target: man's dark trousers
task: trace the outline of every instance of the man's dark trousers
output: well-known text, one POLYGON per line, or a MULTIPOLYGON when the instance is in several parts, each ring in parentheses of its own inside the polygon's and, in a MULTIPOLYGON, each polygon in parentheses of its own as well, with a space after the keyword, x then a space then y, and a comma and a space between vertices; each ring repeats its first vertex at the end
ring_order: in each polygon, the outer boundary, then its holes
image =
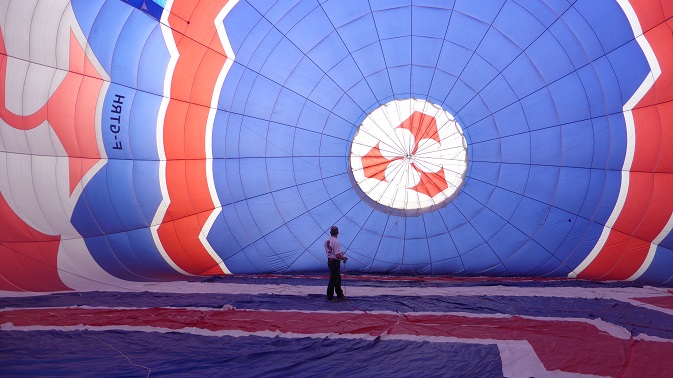
POLYGON ((331 300, 333 298, 335 291, 338 298, 344 297, 343 292, 341 287, 340 264, 340 260, 336 259, 328 259, 328 265, 330 272, 330 277, 327 290, 327 298, 331 300))

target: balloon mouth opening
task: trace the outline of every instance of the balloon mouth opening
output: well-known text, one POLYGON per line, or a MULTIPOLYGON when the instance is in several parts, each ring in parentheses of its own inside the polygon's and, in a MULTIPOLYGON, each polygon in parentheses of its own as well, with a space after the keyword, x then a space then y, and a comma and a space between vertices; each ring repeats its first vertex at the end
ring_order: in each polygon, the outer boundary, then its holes
POLYGON ((417 216, 443 207, 457 197, 464 183, 468 167, 468 157, 467 144, 461 127, 453 115, 440 106, 428 101, 410 98, 386 103, 367 115, 353 137, 349 154, 349 176, 352 184, 359 196, 373 208, 385 213, 407 216, 417 216))

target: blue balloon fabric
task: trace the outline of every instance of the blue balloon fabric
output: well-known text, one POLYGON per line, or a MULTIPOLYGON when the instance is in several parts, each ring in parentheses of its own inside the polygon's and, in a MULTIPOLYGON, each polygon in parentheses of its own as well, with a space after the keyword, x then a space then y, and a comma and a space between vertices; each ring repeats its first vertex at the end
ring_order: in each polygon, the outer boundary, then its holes
POLYGON ((5 282, 0 289, 38 291, 59 287, 80 289, 92 282, 173 280, 198 275, 325 272, 323 242, 331 225, 338 225, 351 272, 429 275, 552 276, 670 283, 673 278, 672 201, 666 196, 673 165, 666 149, 670 93, 668 50, 671 42, 665 7, 655 9, 659 1, 419 1, 205 1, 66 0, 39 3, 33 8, 11 1, 2 24, 4 88, 22 82, 22 91, 7 91, 2 109, 0 212, 7 215, 0 233, 5 282), (29 34, 31 45, 51 48, 25 52, 18 41, 24 32, 10 16, 30 23, 32 15, 43 15, 51 32, 29 34), (44 269, 42 282, 32 284, 24 272, 44 269))

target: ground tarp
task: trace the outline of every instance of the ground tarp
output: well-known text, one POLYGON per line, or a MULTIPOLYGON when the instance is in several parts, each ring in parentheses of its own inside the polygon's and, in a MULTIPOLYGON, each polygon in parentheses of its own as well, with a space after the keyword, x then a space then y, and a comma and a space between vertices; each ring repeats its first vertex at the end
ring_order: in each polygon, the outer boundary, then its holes
POLYGON ((346 276, 343 283, 348 300, 329 302, 324 295, 327 277, 246 276, 209 279, 205 282, 138 284, 126 291, 103 291, 0 298, 0 376, 36 375, 153 376, 157 375, 218 376, 233 374, 245 376, 490 376, 530 377, 575 375, 610 376, 669 376, 673 375, 673 293, 670 288, 628 283, 601 283, 572 280, 528 280, 477 278, 467 279, 366 276, 346 276))

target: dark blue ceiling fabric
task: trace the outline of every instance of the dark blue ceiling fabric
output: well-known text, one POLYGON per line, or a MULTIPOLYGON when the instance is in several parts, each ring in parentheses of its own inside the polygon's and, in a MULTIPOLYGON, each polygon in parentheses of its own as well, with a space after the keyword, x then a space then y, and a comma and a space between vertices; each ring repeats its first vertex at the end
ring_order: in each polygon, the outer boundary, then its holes
POLYGON ((229 245, 220 252, 234 271, 251 272, 256 270, 291 271, 322 267, 322 231, 337 223, 353 258, 350 270, 428 273, 509 275, 567 275, 593 247, 617 199, 626 145, 626 128, 621 114, 623 105, 649 72, 648 63, 629 29, 627 19, 617 2, 596 10, 583 1, 551 8, 506 1, 482 3, 458 2, 369 2, 346 7, 334 1, 272 4, 252 1, 239 3, 224 21, 236 58, 223 87, 214 133, 214 157, 234 158, 214 173, 223 208, 220 224, 231 232, 229 245), (467 140, 468 170, 460 195, 441 209, 416 217, 396 216, 364 205, 353 189, 346 158, 354 135, 367 114, 387 102, 406 98, 422 99, 438 105, 455 116, 467 140), (573 30, 593 30, 592 20, 601 25, 622 25, 617 33, 604 32, 605 26, 588 34, 573 30), (282 255, 272 246, 283 239, 282 255))

